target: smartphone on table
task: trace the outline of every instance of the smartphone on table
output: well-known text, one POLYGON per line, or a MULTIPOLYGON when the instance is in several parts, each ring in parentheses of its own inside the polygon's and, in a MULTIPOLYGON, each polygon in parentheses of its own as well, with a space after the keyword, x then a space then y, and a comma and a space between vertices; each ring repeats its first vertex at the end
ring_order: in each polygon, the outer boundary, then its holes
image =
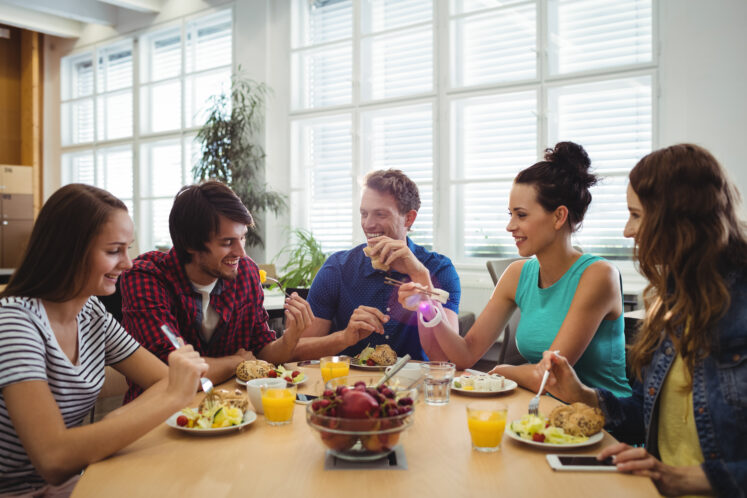
POLYGON ((306 394, 298 393, 296 395, 296 403, 301 404, 308 404, 318 398, 318 396, 306 394))
POLYGON ((588 471, 617 472, 616 466, 612 461, 611 457, 601 461, 597 459, 595 455, 571 455, 547 454, 546 458, 551 468, 557 471, 588 471))

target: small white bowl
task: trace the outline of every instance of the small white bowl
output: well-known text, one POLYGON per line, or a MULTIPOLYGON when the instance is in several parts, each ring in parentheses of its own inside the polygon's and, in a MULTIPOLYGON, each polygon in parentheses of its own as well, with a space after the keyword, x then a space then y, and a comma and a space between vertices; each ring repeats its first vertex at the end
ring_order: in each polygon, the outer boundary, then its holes
POLYGON ((263 414, 263 411, 261 397, 261 387, 264 386, 281 388, 286 386, 286 382, 284 379, 276 378, 261 378, 257 379, 254 379, 247 381, 246 386, 247 392, 250 400, 255 409, 256 413, 263 414))

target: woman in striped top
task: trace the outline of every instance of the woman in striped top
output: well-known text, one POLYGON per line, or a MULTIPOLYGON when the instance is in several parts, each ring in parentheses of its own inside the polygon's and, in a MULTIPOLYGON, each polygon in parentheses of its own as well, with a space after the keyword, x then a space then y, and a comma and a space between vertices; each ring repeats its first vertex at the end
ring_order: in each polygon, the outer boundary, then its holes
POLYGON ((131 443, 191 401, 197 389, 199 378, 207 369, 207 363, 188 345, 170 353, 168 367, 135 341, 111 316, 95 296, 113 294, 120 273, 132 266, 126 250, 133 240, 133 225, 124 204, 106 191, 88 185, 72 184, 61 188, 50 197, 41 210, 22 261, 0 298, 0 495, 64 496, 70 493, 81 470, 91 463, 102 459, 131 443), (98 423, 79 426, 93 406, 104 381, 104 365, 111 365, 130 379, 148 390, 135 401, 120 408, 98 423))

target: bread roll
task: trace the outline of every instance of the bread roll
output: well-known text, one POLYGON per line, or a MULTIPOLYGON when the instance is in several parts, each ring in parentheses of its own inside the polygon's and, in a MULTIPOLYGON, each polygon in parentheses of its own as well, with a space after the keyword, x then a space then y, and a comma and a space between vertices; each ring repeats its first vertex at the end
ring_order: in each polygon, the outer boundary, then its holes
POLYGON ((369 246, 365 246, 363 249, 364 254, 371 259, 371 264, 374 269, 383 271, 388 272, 390 268, 389 265, 385 264, 380 258, 379 255, 371 255, 372 248, 369 246))

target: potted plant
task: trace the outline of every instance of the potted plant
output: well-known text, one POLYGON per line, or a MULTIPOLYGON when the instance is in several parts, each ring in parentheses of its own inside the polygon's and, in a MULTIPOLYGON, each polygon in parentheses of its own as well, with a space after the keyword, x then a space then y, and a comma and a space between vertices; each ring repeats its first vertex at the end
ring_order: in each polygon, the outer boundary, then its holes
POLYGON ((196 140, 201 142, 202 157, 193 169, 194 177, 199 180, 212 179, 222 181, 231 187, 255 218, 255 229, 248 232, 246 246, 264 246, 258 214, 268 211, 278 214, 287 208, 286 197, 280 193, 269 190, 264 179, 265 153, 258 137, 264 125, 265 102, 269 90, 266 85, 243 77, 239 73, 232 76, 230 96, 223 92, 212 97, 206 121, 197 134, 196 140))
POLYGON ((309 230, 296 229, 291 232, 291 242, 280 251, 273 260, 274 263, 281 256, 287 256, 287 263, 281 268, 282 276, 278 279, 287 292, 298 292, 301 297, 306 298, 308 294, 308 290, 317 273, 326 260, 327 256, 323 251, 320 243, 309 230))

